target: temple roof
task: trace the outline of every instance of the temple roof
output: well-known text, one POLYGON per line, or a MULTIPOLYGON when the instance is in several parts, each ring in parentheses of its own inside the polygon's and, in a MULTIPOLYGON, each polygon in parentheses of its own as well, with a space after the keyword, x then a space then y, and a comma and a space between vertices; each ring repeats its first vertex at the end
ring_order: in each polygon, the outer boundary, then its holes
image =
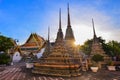
POLYGON ((25 43, 26 44, 21 45, 21 47, 41 47, 41 46, 45 41, 43 38, 35 33, 31 33, 31 34, 25 43))
POLYGON ((20 46, 21 51, 26 54, 27 53, 37 53, 45 46, 46 42, 43 38, 35 33, 31 33, 31 34, 27 40, 24 44, 20 46))

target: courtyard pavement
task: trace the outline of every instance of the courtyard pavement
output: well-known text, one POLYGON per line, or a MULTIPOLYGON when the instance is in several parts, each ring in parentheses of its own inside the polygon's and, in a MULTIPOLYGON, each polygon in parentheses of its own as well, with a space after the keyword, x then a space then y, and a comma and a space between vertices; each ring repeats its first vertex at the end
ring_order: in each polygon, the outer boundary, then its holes
POLYGON ((0 67, 1 70, 2 68, 4 69, 0 71, 0 80, 120 80, 120 71, 109 71, 105 69, 101 70, 100 70, 96 73, 91 72, 93 71, 89 71, 83 72, 81 70, 81 76, 77 77, 66 78, 62 77, 56 77, 46 76, 36 75, 31 73, 31 69, 26 69, 25 67, 25 63, 18 63, 11 66, 8 66, 0 67))

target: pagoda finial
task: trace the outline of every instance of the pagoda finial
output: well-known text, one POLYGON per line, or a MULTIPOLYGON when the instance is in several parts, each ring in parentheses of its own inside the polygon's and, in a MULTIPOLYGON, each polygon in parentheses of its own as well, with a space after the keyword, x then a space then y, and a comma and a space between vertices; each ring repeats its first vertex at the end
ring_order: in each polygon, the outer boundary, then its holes
POLYGON ((68 12, 68 22, 67 26, 70 27, 71 27, 70 18, 69 7, 69 2, 68 5, 68 10, 67 8, 68 12))
POLYGON ((50 53, 50 39, 49 41, 50 33, 50 27, 48 27, 48 40, 47 44, 48 48, 48 53, 50 53))
POLYGON ((67 40, 70 41, 68 40, 75 41, 74 35, 73 32, 70 21, 70 17, 69 8, 69 2, 68 5, 68 9, 67 7, 68 11, 68 17, 67 15, 68 18, 67 29, 66 28, 65 40, 67 40))
POLYGON ((63 35, 61 25, 61 9, 59 9, 59 27, 57 35, 57 39, 55 40, 58 41, 63 40, 63 35))
POLYGON ((49 39, 50 35, 49 37, 50 32, 50 28, 48 26, 48 40, 47 40, 45 45, 45 49, 42 55, 43 58, 45 58, 49 56, 50 52, 50 43, 49 39))
POLYGON ((59 10, 59 29, 61 29, 61 7, 59 10))
POLYGON ((49 43, 50 32, 50 28, 48 26, 48 41, 49 43))
POLYGON ((93 28, 94 38, 96 38, 96 34, 94 25, 94 21, 92 17, 92 22, 93 28))

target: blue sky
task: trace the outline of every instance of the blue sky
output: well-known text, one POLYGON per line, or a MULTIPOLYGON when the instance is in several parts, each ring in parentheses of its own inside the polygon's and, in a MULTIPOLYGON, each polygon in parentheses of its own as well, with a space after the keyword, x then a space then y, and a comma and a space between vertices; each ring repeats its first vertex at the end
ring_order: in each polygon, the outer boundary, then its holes
POLYGON ((50 33, 51 37, 50 40, 53 41, 55 40, 58 27, 58 12, 60 7, 62 11, 62 24, 63 32, 65 33, 67 22, 67 4, 69 1, 70 7, 70 11, 71 23, 77 43, 83 44, 84 41, 88 39, 91 39, 93 36, 92 28, 91 19, 94 18, 95 24, 96 32, 98 36, 101 36, 108 41, 111 40, 115 40, 120 41, 120 35, 119 37, 120 31, 120 0, 0 0, 0 30, 1 34, 12 38, 14 39, 18 39, 20 44, 24 43, 31 33, 36 33, 45 38, 46 40, 47 38, 47 29, 49 25, 50 27, 50 33))

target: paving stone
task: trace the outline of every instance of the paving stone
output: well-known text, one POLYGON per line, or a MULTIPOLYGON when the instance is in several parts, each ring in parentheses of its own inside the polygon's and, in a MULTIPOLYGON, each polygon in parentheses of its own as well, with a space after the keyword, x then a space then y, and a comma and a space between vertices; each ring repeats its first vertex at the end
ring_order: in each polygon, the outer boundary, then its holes
POLYGON ((0 71, 0 80, 120 80, 120 71, 110 71, 103 69, 105 70, 100 70, 96 73, 94 73, 90 71, 82 72, 82 75, 78 77, 72 77, 68 78, 56 77, 47 76, 37 75, 31 73, 31 69, 27 69, 25 68, 25 64, 21 63, 11 66, 6 66, 4 71, 0 71))

